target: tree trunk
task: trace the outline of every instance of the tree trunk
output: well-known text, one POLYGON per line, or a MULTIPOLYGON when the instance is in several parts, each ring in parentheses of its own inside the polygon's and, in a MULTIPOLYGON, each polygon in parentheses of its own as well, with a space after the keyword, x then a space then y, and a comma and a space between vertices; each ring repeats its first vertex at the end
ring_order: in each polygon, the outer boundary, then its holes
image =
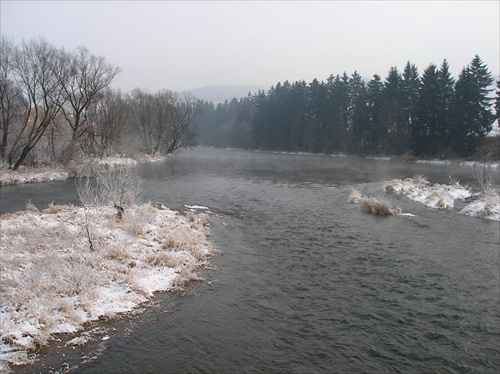
POLYGON ((33 147, 25 146, 22 151, 21 155, 20 156, 12 168, 13 171, 18 170, 18 169, 24 162, 27 156, 33 147))

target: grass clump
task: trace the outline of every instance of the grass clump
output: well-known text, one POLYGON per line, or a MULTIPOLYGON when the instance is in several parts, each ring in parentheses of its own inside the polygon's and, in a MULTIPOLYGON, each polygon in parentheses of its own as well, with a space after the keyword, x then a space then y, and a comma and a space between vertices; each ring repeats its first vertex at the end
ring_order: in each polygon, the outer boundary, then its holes
POLYGON ((366 196, 361 199, 361 208, 365 211, 373 214, 384 215, 390 215, 394 214, 394 210, 388 202, 384 200, 380 200, 376 198, 372 197, 366 197, 366 196))
POLYGON ((386 200, 368 196, 364 195, 359 191, 355 189, 352 189, 347 201, 350 203, 360 203, 363 211, 374 214, 379 215, 399 215, 403 213, 399 207, 394 207, 386 200))

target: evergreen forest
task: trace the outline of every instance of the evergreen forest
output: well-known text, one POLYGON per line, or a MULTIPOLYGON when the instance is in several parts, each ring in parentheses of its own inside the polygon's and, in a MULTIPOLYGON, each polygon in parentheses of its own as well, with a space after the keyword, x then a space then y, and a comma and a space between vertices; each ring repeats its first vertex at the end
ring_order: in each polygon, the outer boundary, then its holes
POLYGON ((327 154, 394 155, 410 157, 465 158, 475 157, 486 147, 496 149, 494 156, 498 157, 498 137, 488 137, 500 112, 500 81, 495 81, 486 64, 477 54, 460 72, 458 78, 452 77, 447 59, 438 66, 432 63, 420 74, 416 66, 408 61, 401 74, 397 67, 391 67, 385 79, 375 74, 367 83, 357 71, 349 76, 345 73, 330 76, 324 81, 313 80, 310 84, 303 81, 278 83, 266 92, 260 91, 241 99, 235 99, 218 104, 202 102, 202 113, 196 121, 200 145, 293 152, 323 153, 327 154))

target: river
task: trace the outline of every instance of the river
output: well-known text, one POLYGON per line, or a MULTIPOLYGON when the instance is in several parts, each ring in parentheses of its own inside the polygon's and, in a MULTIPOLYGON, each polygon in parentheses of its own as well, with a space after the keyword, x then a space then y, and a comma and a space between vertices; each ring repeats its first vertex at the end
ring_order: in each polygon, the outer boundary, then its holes
MULTIPOLYGON (((384 196, 382 181, 422 174, 433 183, 447 183, 449 174, 463 183, 472 183, 472 169, 467 167, 420 164, 391 161, 317 155, 304 155, 196 148, 160 164, 148 164, 142 167, 144 200, 159 201, 174 209, 181 209, 185 205, 206 205, 212 210, 211 239, 223 255, 213 261, 214 269, 203 273, 209 282, 195 284, 184 294, 159 294, 152 309, 142 315, 103 324, 113 333, 107 341, 100 340, 86 348, 65 348, 60 344, 46 350, 49 358, 35 367, 21 368, 22 372, 40 371, 66 362, 77 373, 466 373, 499 373, 500 366, 500 236, 498 223, 460 215, 457 209, 449 211, 431 209, 403 197, 389 196, 392 203, 416 217, 377 216, 362 212, 359 205, 346 203, 352 187, 369 194, 384 196), (98 359, 85 363, 80 359, 97 353, 98 359)), ((27 200, 41 207, 51 202, 77 202, 74 182, 68 181, 1 188, 2 212, 23 208, 27 200)))

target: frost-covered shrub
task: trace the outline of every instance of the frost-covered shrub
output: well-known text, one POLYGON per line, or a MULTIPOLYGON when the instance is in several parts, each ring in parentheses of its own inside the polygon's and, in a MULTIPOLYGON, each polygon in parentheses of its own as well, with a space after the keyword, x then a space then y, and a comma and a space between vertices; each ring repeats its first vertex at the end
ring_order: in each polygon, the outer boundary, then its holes
POLYGON ((358 203, 361 201, 362 197, 362 196, 361 192, 355 189, 352 189, 347 201, 350 203, 358 203))
POLYGON ((26 204, 26 211, 28 211, 32 213, 39 213, 39 211, 37 207, 30 202, 32 201, 28 201, 26 204))
POLYGON ((415 175, 414 175, 412 179, 414 184, 417 185, 428 185, 429 183, 427 179, 423 175, 419 174, 415 175))

